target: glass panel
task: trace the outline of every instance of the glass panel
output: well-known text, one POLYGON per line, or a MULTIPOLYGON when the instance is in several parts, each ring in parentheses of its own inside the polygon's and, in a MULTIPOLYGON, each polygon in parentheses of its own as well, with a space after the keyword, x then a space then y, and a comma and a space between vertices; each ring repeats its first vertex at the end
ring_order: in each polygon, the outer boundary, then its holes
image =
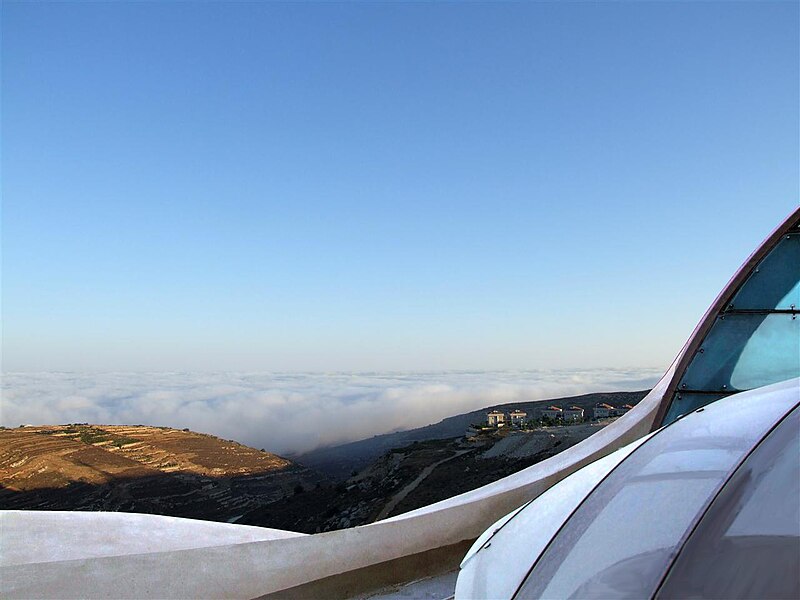
POLYGON ((667 424, 691 409, 714 401, 719 398, 692 396, 691 391, 716 392, 722 395, 755 388, 800 376, 800 320, 797 316, 800 300, 800 223, 796 223, 791 230, 782 236, 749 276, 724 310, 716 319, 697 352, 680 378, 675 395, 662 423, 667 424), (795 311, 793 314, 768 312, 780 310, 795 311), (764 311, 759 314, 738 311, 764 311))
POLYGON ((714 394, 682 393, 676 393, 668 411, 664 419, 664 423, 670 423, 679 417, 695 410, 698 408, 719 400, 727 395, 718 393, 714 394))
POLYGON ((679 385, 679 389, 727 392, 746 390, 800 376, 800 320, 789 314, 727 314, 718 318, 703 343, 702 350, 695 355, 679 385))
POLYGON ((755 414, 750 410, 743 419, 737 404, 730 406, 724 420, 719 418, 682 420, 663 430, 637 449, 588 497, 553 540, 519 590, 517 598, 649 598, 659 584, 679 542, 734 468, 767 430, 776 417, 768 410, 755 414))
POLYGON ((800 481, 800 410, 796 409, 781 424, 746 460, 719 494, 682 550, 658 595, 667 598, 800 598, 800 481))
POLYGON ((748 279, 731 302, 733 309, 788 309, 800 307, 800 234, 787 234, 762 261, 748 279))

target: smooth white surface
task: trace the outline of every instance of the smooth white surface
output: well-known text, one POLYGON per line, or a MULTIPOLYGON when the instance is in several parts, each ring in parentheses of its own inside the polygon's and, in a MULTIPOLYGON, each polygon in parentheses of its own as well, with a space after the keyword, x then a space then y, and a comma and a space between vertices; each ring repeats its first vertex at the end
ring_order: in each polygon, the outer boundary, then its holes
POLYGON ((618 464, 647 438, 643 438, 589 465, 552 487, 528 505, 506 516, 491 527, 475 542, 462 563, 456 589, 456 598, 473 599, 510 598, 524 578, 534 561, 585 496, 618 464))
POLYGON ((280 539, 305 535, 281 530, 146 514, 63 511, 0 511, 0 566, 40 563, 98 557, 160 552, 280 539))
POLYGON ((460 568, 463 569, 466 562, 470 560, 480 549, 486 543, 502 528, 521 511, 529 505, 528 503, 500 518, 482 533, 470 548, 460 563, 460 568))

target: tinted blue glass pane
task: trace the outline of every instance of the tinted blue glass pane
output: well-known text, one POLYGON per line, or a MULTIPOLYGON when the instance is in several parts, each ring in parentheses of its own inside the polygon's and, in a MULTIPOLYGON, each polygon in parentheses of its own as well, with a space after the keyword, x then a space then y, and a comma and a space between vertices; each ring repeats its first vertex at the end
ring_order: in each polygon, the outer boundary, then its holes
POLYGON ((750 389, 800 376, 800 320, 789 314, 729 314, 718 318, 704 341, 700 352, 695 355, 679 385, 679 389, 727 392, 750 389))
POLYGON ((800 307, 800 234, 795 233, 786 235, 762 261, 734 297, 731 303, 734 309, 788 309, 800 307))
POLYGON ((707 394, 685 393, 675 393, 669 409, 662 423, 667 424, 675 420, 679 417, 722 398, 727 394, 707 394))

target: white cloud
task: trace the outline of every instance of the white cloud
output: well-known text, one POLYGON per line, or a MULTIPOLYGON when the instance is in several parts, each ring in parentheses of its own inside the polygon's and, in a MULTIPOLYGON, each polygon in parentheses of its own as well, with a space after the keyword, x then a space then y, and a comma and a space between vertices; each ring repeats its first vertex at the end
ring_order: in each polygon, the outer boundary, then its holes
POLYGON ((6 426, 78 422, 162 425, 205 432, 282 454, 302 452, 322 446, 356 440, 382 433, 426 425, 452 415, 502 403, 559 397, 591 392, 642 389, 653 385, 662 373, 655 369, 595 369, 575 370, 413 373, 322 374, 220 373, 115 373, 93 374, 67 373, 10 373, 4 375, 0 422, 6 426))

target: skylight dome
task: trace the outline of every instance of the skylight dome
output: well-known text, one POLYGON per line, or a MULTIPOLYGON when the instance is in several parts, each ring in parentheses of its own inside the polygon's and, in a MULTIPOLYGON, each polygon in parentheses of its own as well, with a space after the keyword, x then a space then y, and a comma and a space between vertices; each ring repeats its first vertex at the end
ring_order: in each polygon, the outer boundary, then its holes
POLYGON ((719 296, 686 346, 662 405, 661 418, 656 418, 655 427, 672 422, 681 415, 731 394, 800 376, 800 273, 800 209, 798 209, 756 250, 719 296))

